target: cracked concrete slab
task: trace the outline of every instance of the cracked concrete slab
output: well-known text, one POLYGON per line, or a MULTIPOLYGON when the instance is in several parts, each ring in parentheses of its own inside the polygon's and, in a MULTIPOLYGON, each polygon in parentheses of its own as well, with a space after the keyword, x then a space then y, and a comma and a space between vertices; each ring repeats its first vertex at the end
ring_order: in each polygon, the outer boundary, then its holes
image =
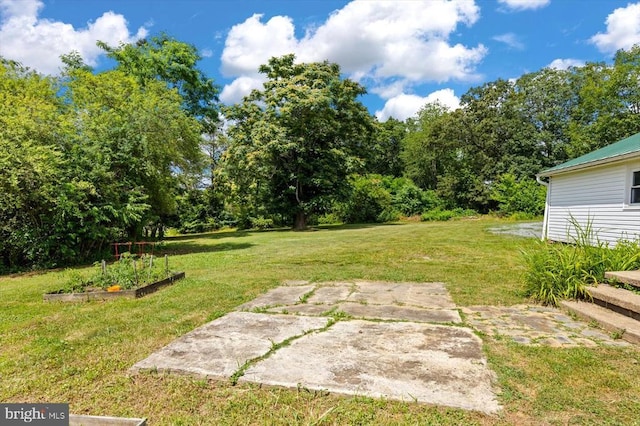
POLYGON ((370 304, 391 305, 408 305, 426 308, 441 308, 452 309, 456 307, 454 303, 445 288, 443 283, 393 283, 371 282, 358 282, 356 291, 351 294, 347 300, 353 302, 366 302, 370 304))
POLYGON ((490 413, 496 412, 500 408, 492 388, 494 377, 484 358, 481 340, 469 329, 457 327, 412 323, 380 323, 358 320, 338 322, 323 332, 309 334, 280 349, 267 358, 250 367, 239 381, 256 382, 271 385, 290 387, 302 386, 311 389, 341 393, 445 405, 490 413))
POLYGON ((425 309, 406 306, 372 305, 357 303, 342 303, 336 308, 355 318, 377 319, 403 321, 431 322, 444 323, 450 322, 453 323, 458 323, 462 322, 461 318, 458 311, 454 309, 425 309))
POLYGON ((294 286, 285 286, 275 288, 251 301, 239 306, 236 310, 247 311, 258 308, 262 308, 285 305, 290 305, 298 303, 303 299, 305 295, 315 289, 315 285, 298 285, 294 286))
POLYGON ((319 316, 328 316, 328 313, 332 311, 337 309, 339 305, 310 304, 304 303, 305 304, 289 305, 281 306, 269 308, 265 311, 273 313, 294 314, 306 315, 319 316))
POLYGON ((309 304, 305 303, 294 305, 279 306, 267 308, 266 312, 274 313, 307 315, 318 316, 330 316, 337 313, 342 312, 355 318, 378 320, 427 322, 434 323, 458 323, 462 322, 459 312, 454 309, 427 309, 408 306, 370 305, 367 304, 343 302, 343 303, 333 305, 317 304, 309 304))
POLYGON ((307 303, 314 304, 314 303, 331 304, 346 300, 352 292, 353 284, 345 283, 339 283, 341 284, 326 286, 318 286, 313 294, 308 298, 307 303))
POLYGON ((295 336, 299 336, 309 331, 324 328, 328 322, 328 318, 281 315, 274 315, 245 312, 232 312, 186 334, 133 366, 131 371, 147 370, 195 374, 210 377, 229 378, 248 361, 263 356, 269 352, 274 344, 280 343, 295 336))
POLYGON ((245 375, 240 380, 289 387, 302 386, 345 394, 358 394, 445 405, 493 413, 499 409, 492 385, 493 376, 486 363, 479 338, 466 328, 454 327, 450 323, 461 323, 461 318, 443 283, 395 283, 366 281, 310 283, 303 281, 290 281, 237 308, 246 311, 260 308, 263 313, 233 312, 189 333, 132 367, 134 372, 140 369, 177 372, 226 379, 236 375, 246 363, 245 375), (330 315, 341 319, 329 327, 330 315), (281 347, 276 345, 286 340, 288 344, 281 347))

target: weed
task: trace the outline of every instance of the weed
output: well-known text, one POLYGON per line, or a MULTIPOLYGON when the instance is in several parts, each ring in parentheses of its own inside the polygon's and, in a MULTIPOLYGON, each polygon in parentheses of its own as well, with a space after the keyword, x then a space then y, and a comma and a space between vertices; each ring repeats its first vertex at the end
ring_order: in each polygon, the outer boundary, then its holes
POLYGON ((611 333, 610 336, 613 340, 617 340, 622 339, 626 331, 626 329, 618 329, 620 330, 616 330, 611 333))
POLYGON ((238 382, 241 377, 244 376, 245 371, 248 369, 251 364, 251 360, 247 360, 244 364, 239 367, 230 377, 230 382, 232 386, 236 386, 238 382))
POLYGON ((303 304, 307 303, 309 298, 315 293, 315 288, 299 297, 299 301, 295 304, 303 304))
POLYGON ((336 321, 345 320, 352 318, 352 316, 345 312, 341 310, 336 310, 331 312, 330 316, 336 321))

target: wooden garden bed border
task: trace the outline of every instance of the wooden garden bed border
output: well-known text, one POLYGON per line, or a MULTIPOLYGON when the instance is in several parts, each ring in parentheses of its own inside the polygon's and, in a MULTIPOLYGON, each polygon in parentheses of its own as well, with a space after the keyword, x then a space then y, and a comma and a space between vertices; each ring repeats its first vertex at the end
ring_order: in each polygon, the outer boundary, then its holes
POLYGON ((59 301, 70 302, 96 300, 107 300, 119 298, 138 298, 154 292, 161 288, 172 284, 176 281, 185 277, 185 272, 179 272, 167 278, 135 289, 118 291, 117 292, 97 291, 78 293, 48 293, 43 295, 44 301, 59 301))

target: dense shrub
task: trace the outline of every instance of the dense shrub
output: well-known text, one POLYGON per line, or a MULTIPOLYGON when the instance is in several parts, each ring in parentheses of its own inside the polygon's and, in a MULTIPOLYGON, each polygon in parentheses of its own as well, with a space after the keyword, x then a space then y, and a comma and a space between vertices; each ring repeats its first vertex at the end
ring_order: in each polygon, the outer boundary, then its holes
POLYGON ((508 216, 517 214, 521 217, 531 218, 542 215, 544 212, 546 195, 546 188, 532 179, 525 179, 517 180, 513 174, 506 173, 500 176, 496 183, 493 186, 490 198, 498 203, 498 210, 501 215, 508 216))
POLYGON ((468 217, 478 215, 474 210, 458 208, 450 210, 444 210, 440 208, 436 208, 427 212, 426 212, 421 215, 421 221, 446 221, 455 218, 468 217))
POLYGON ((392 199, 390 194, 386 188, 382 185, 382 177, 378 175, 370 175, 368 176, 353 176, 351 184, 352 189, 350 196, 347 201, 337 207, 338 214, 343 222, 348 223, 363 223, 380 222, 384 221, 385 212, 392 210, 392 199))
POLYGON ((317 217, 316 221, 315 219, 315 224, 321 225, 325 225, 336 224, 343 222, 342 221, 339 215, 335 213, 331 212, 317 217))
POLYGON ((408 180, 404 179, 406 182, 396 190, 392 197, 393 205, 395 209, 405 216, 413 216, 418 215, 436 207, 441 203, 434 191, 424 191, 408 180))
POLYGON ((274 220, 271 218, 267 218, 260 216, 261 217, 254 218, 250 218, 250 228, 253 229, 261 229, 259 230, 271 229, 275 227, 274 220))
POLYGON ((397 220, 402 216, 413 216, 418 215, 441 204, 434 191, 425 191, 416 186, 410 179, 371 174, 362 176, 354 175, 351 179, 351 193, 346 201, 335 206, 334 212, 340 220, 347 223, 388 222, 397 220))
POLYGON ((177 210, 174 221, 171 225, 175 226, 181 234, 208 232, 229 224, 229 219, 228 214, 223 211, 224 206, 220 194, 216 193, 211 187, 203 190, 199 189, 194 189, 186 191, 176 198, 177 210))

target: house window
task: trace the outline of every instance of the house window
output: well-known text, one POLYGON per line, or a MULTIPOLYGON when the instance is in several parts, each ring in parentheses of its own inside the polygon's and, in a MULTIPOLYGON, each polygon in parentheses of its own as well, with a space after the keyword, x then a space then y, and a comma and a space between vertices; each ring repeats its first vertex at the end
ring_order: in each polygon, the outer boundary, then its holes
POLYGON ((632 174, 632 181, 630 201, 631 204, 640 204, 640 171, 634 171, 632 174))

